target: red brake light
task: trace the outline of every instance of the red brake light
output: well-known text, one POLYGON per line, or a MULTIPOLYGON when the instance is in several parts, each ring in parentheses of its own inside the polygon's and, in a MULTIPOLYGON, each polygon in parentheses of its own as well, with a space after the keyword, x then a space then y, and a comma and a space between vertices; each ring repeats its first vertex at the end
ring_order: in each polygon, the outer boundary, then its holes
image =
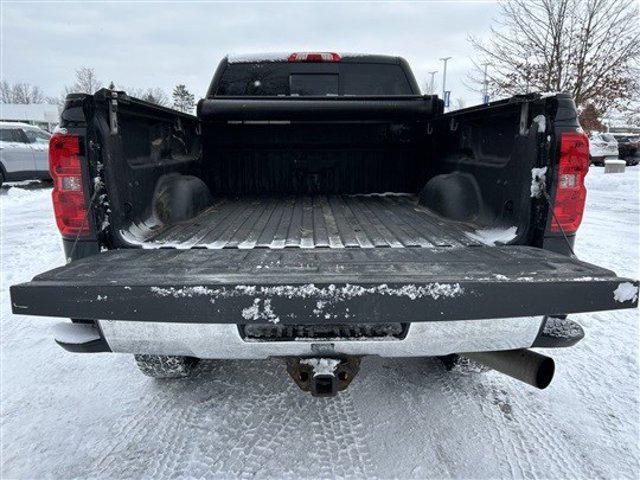
POLYGON ((334 52, 297 52, 291 54, 288 58, 288 62, 338 62, 342 59, 339 54, 334 52))
POLYGON ((560 153, 557 184, 554 205, 554 216, 551 223, 551 232, 559 232, 572 233, 576 232, 581 223, 586 199, 586 188, 584 184, 584 179, 588 171, 589 161, 589 143, 588 138, 584 133, 570 132, 561 133, 560 142, 560 153))
POLYGON ((54 211, 58 227, 62 235, 85 235, 90 233, 87 211, 85 205, 80 158, 80 145, 79 136, 56 133, 50 138, 49 153, 49 166, 54 185, 52 196, 54 211))

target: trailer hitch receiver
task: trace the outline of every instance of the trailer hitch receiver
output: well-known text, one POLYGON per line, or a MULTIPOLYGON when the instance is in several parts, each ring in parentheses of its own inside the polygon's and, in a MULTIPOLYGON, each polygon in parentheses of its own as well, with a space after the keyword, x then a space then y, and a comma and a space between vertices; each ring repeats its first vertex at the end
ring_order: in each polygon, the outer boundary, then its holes
POLYGON ((359 371, 360 359, 356 357, 350 357, 345 359, 318 357, 312 358, 286 358, 287 370, 297 385, 304 391, 310 392, 313 396, 320 397, 332 397, 336 395, 338 391, 345 390, 359 371))

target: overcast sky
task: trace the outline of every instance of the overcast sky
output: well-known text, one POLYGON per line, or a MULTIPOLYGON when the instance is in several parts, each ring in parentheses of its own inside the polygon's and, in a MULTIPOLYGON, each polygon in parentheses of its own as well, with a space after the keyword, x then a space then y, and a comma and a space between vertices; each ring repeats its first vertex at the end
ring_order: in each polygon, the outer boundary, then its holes
POLYGON ((498 10, 495 2, 323 3, 168 3, 136 2, 107 3, 43 2, 3 2, 1 18, 1 77, 11 82, 22 81, 40 86, 47 95, 58 96, 73 80, 74 70, 80 66, 94 67, 99 80, 137 88, 160 87, 169 93, 176 84, 183 83, 199 98, 204 94, 217 63, 226 53, 280 52, 313 50, 391 54, 403 56, 409 61, 421 86, 425 85, 428 70, 439 70, 437 84, 441 85, 442 64, 438 58, 451 55, 447 76, 447 89, 452 91, 452 99, 465 98, 467 105, 480 102, 479 94, 467 90, 462 81, 471 64, 473 53, 467 42, 468 35, 485 37, 498 10))

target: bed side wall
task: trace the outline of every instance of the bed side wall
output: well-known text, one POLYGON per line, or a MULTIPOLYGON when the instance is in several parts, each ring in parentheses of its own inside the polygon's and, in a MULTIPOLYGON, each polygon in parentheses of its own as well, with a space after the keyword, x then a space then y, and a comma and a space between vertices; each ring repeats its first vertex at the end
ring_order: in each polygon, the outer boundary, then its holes
POLYGON ((548 141, 546 131, 549 122, 540 120, 546 116, 544 102, 501 103, 495 107, 488 106, 448 113, 429 126, 431 132, 426 149, 427 181, 421 193, 421 202, 446 217, 474 224, 480 229, 516 227, 517 237, 513 239, 514 243, 532 244, 533 224, 541 212, 536 211, 543 205, 544 199, 532 194, 532 170, 548 165, 549 159, 546 147, 548 141))

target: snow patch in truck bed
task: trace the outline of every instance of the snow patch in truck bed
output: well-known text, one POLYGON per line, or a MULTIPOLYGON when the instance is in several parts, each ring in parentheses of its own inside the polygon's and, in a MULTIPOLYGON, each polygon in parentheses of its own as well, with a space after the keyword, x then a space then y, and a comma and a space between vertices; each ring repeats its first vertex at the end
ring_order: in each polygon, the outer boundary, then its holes
POLYGON ((489 246, 494 246, 497 244, 506 244, 517 237, 517 226, 512 226, 505 229, 504 228, 479 229, 472 232, 465 232, 466 236, 483 244, 489 246))
POLYGON ((349 197, 361 197, 365 198, 380 197, 412 197, 416 195, 412 193, 400 192, 382 192, 380 193, 353 194, 349 195, 349 197))

